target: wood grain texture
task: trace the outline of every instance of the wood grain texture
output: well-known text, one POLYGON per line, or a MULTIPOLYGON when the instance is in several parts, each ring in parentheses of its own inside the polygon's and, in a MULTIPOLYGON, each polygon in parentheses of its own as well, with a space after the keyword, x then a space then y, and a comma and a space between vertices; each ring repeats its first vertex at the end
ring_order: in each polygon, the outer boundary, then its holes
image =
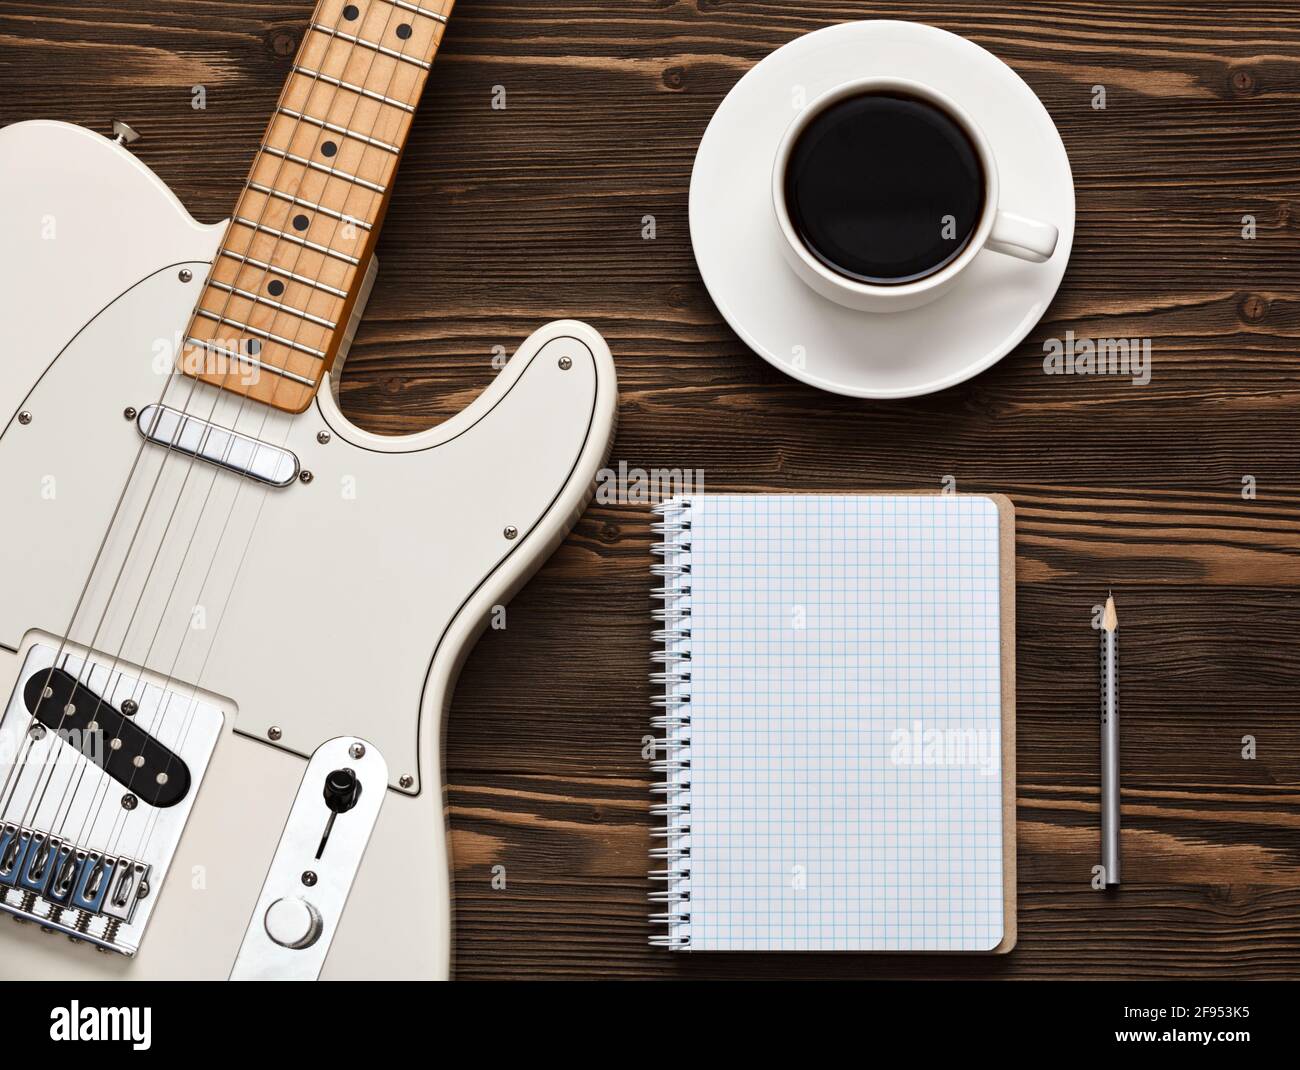
MULTIPOLYGON (((512 348, 548 318, 583 317, 609 338, 621 378, 621 419, 614 457, 636 467, 703 468, 710 490, 933 490, 950 473, 961 490, 1009 494, 1018 512, 1019 948, 1007 958, 669 955, 646 947, 647 779, 640 749, 648 718, 648 518, 639 506, 595 506, 468 661, 454 705, 447 752, 457 875, 457 968, 460 977, 1300 977, 1300 640, 1300 12, 1288 3, 799 3, 459 0, 410 139, 379 250, 382 273, 342 384, 345 410, 376 432, 416 431, 457 411, 491 378, 493 346, 512 348), (871 16, 924 20, 970 37, 1008 61, 1041 96, 1061 130, 1074 167, 1079 214, 1073 259, 1055 304, 1021 347, 977 379, 929 398, 879 404, 829 396, 790 380, 748 352, 713 309, 693 264, 685 218, 694 147, 720 98, 756 60, 797 35, 831 23, 871 16), (1090 868, 1098 862, 1097 651, 1090 610, 1113 586, 1124 624, 1124 889, 1114 896, 1090 890, 1090 868), (1043 375, 1042 341, 1071 329, 1081 336, 1151 336, 1155 354, 1151 384, 1043 375), (1107 86, 1107 109, 1092 110, 1093 85, 1107 86), (642 216, 656 216, 656 240, 641 239, 642 216), (1258 238, 1241 239, 1245 214, 1256 217, 1258 238), (507 109, 491 109, 494 86, 506 89, 507 109), (1257 758, 1242 760, 1245 735, 1255 737, 1257 758), (1242 498, 1244 476, 1256 479, 1257 498, 1242 498)), ((0 122, 51 116, 106 130, 119 117, 144 130, 136 151, 204 222, 229 214, 308 17, 310 2, 69 0, 58 5, 5 0, 0 3, 0 122), (207 110, 191 108, 193 85, 207 87, 207 110)))

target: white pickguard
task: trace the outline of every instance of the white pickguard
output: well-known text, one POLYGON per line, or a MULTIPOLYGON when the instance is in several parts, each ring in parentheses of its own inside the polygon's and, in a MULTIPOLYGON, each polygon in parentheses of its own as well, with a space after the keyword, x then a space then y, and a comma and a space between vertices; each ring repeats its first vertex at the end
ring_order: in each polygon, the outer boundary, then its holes
POLYGON ((580 513, 612 437, 616 390, 609 351, 596 331, 572 320, 548 325, 527 341, 474 404, 437 428, 397 439, 364 433, 344 419, 328 387, 301 416, 283 414, 165 373, 224 228, 197 225, 154 175, 124 150, 80 128, 42 121, 0 130, 0 232, 7 236, 0 282, 0 648, 0 693, 7 697, 27 646, 63 637, 123 489, 121 507, 73 625, 71 639, 164 681, 200 689, 224 707, 227 721, 138 956, 95 955, 28 926, 0 929, 0 975, 29 977, 227 977, 309 755, 327 739, 354 734, 380 749, 392 784, 321 976, 325 977, 443 977, 450 969, 450 900, 441 763, 441 724, 459 666, 494 605, 506 600, 559 542, 580 513), (159 401, 293 451, 312 481, 271 489, 143 441, 123 411, 159 401))

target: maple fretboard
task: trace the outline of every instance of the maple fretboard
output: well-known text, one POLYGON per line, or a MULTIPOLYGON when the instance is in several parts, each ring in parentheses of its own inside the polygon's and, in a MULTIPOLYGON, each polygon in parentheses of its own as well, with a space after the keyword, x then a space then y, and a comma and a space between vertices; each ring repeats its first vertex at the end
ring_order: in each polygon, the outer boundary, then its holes
POLYGON ((181 369, 189 375, 288 412, 301 412, 309 405, 337 352, 377 237, 405 140, 454 0, 321 0, 315 11, 186 334, 181 369))

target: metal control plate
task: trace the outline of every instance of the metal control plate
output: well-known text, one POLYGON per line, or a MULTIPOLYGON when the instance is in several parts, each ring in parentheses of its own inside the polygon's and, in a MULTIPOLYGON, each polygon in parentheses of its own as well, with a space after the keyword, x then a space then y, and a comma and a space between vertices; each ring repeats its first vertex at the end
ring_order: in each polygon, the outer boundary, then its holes
POLYGON ((231 980, 315 980, 319 976, 388 788, 388 765, 372 744, 354 737, 339 737, 322 744, 311 756, 231 973, 231 980), (273 905, 288 903, 305 914, 315 915, 308 942, 303 946, 287 946, 271 938, 268 912, 273 905), (324 784, 331 771, 353 769, 361 788, 356 804, 329 824, 331 813, 324 799, 324 784), (321 846, 328 825, 329 836, 321 846))

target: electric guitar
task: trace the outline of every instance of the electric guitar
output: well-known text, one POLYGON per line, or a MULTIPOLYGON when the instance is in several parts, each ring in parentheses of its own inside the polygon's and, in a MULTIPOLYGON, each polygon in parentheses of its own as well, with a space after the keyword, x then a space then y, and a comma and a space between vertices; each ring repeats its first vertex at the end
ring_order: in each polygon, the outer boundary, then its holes
POLYGON ((34 979, 186 979, 445 978, 450 974, 451 892, 441 739, 455 676, 486 621, 556 547, 583 509, 611 441, 617 393, 610 352, 596 330, 575 321, 554 322, 533 333, 474 404, 439 426, 400 438, 362 432, 339 411, 336 380, 376 273, 373 249, 402 150, 453 0, 320 0, 229 223, 202 226, 125 146, 134 133, 119 123, 117 139, 58 122, 21 122, 0 131, 0 634, 0 910, 19 922, 0 929, 0 977, 34 979))

